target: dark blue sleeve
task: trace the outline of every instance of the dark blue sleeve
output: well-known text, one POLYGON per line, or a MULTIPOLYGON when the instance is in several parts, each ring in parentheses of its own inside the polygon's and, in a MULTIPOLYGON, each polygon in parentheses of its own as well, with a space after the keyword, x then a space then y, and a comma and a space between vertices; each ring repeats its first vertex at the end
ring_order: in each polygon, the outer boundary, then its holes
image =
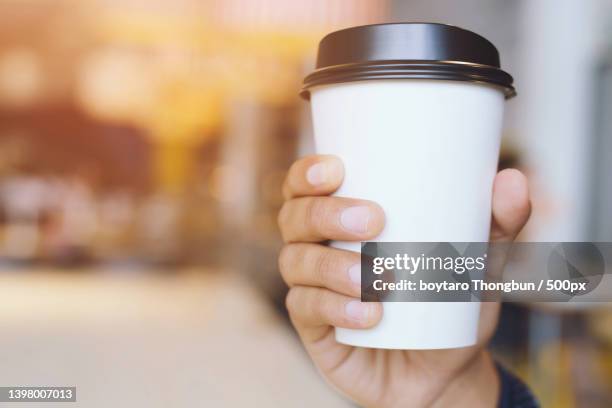
POLYGON ((498 403, 498 408, 539 408, 540 404, 527 386, 519 379, 504 368, 499 364, 497 364, 501 385, 500 396, 498 403))

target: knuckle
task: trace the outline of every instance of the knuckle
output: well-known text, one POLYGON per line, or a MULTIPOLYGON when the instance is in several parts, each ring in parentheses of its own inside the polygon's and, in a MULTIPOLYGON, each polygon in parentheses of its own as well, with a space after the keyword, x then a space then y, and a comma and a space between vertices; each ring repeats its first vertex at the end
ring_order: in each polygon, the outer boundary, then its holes
POLYGON ((313 272, 315 276, 316 281, 321 283, 322 285, 327 286, 332 282, 334 274, 337 268, 339 263, 337 257, 334 253, 326 249, 325 249, 313 255, 315 258, 312 264, 314 269, 313 272))
POLYGON ((324 290, 319 290, 313 300, 314 304, 312 308, 318 320, 328 322, 338 321, 338 316, 343 314, 338 312, 336 303, 334 300, 335 295, 328 291, 324 290))
POLYGON ((306 213, 305 217, 308 224, 314 231, 321 232, 325 231, 325 224, 326 216, 329 212, 326 200, 319 198, 310 198, 306 206, 306 213))
POLYGON ((317 290, 311 297, 310 302, 309 309, 316 319, 317 320, 324 320, 328 313, 329 309, 328 299, 323 290, 317 290))

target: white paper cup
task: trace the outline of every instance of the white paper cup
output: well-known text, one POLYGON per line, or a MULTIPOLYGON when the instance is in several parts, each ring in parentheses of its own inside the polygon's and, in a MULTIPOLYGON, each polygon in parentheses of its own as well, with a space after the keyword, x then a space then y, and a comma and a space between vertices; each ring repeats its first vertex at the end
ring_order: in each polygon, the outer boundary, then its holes
MULTIPOLYGON (((405 78, 371 79, 366 75, 363 80, 327 81, 311 84, 308 88, 312 110, 316 150, 320 154, 334 154, 342 159, 345 169, 345 177, 340 189, 333 195, 373 200, 382 206, 386 216, 386 226, 375 241, 406 242, 485 242, 489 239, 492 187, 497 168, 502 125, 504 101, 509 89, 482 81, 405 78)), ((392 349, 435 349, 473 346, 477 340, 480 306, 479 302, 385 302, 382 321, 374 328, 365 330, 335 329, 338 342, 356 346, 392 349)), ((333 247, 360 252, 360 242, 331 242, 333 247)))
MULTIPOLYGON (((377 202, 385 210, 386 226, 376 241, 417 242, 487 242, 489 237, 492 186, 497 167, 504 103, 504 94, 494 87, 466 82, 406 79, 353 82, 315 87, 311 91, 311 99, 316 151, 321 154, 332 154, 341 158, 345 167, 345 180, 335 196, 362 198, 377 202)), ((343 343, 365 347, 403 349, 432 349, 470 346, 476 343, 480 303, 476 302, 463 303, 443 302, 386 302, 384 306, 383 320, 374 328, 367 330, 336 329, 336 339, 343 343)), ((331 246, 359 252, 361 246, 358 242, 333 242, 331 246)))

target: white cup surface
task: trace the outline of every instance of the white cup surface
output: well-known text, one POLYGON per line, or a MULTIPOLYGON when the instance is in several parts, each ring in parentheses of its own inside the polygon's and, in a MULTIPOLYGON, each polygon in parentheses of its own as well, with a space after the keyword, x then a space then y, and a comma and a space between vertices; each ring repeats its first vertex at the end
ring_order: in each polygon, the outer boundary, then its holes
MULTIPOLYGON (((386 227, 375 241, 418 242, 487 242, 489 237, 492 187, 497 168, 503 116, 504 95, 501 89, 485 84, 455 81, 403 79, 385 79, 316 86, 310 90, 316 150, 320 154, 333 154, 342 158, 345 168, 345 180, 335 195, 372 200, 381 205, 386 214, 386 227)), ((430 349, 464 347, 476 344, 480 306, 478 302, 463 303, 451 302, 384 302, 383 320, 375 328, 364 330, 335 329, 338 342, 364 347, 400 349, 430 349)), ((355 251, 361 250, 359 242, 332 242, 334 247, 355 251)))

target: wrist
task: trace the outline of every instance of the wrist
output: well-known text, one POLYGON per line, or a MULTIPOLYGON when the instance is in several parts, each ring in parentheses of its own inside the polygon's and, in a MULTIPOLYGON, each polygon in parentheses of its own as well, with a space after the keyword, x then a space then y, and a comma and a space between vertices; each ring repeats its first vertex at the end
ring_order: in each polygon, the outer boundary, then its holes
POLYGON ((449 384, 438 399, 434 402, 433 407, 446 407, 450 406, 458 408, 465 407, 476 408, 483 407, 496 407, 498 402, 500 390, 500 384, 499 375, 494 362, 490 354, 487 350, 482 350, 478 354, 449 384))

